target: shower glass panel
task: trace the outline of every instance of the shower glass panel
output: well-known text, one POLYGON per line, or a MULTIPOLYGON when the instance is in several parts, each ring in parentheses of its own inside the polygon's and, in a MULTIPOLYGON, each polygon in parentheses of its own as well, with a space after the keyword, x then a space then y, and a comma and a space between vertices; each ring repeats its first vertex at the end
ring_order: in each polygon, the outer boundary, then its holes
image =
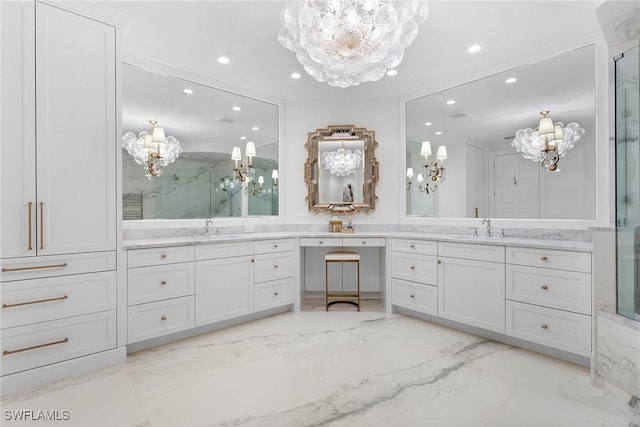
POLYGON ((640 102, 639 79, 640 63, 639 59, 640 47, 636 46, 615 60, 616 120, 616 205, 617 235, 617 310, 619 314, 630 318, 640 320, 640 153, 639 134, 640 102))

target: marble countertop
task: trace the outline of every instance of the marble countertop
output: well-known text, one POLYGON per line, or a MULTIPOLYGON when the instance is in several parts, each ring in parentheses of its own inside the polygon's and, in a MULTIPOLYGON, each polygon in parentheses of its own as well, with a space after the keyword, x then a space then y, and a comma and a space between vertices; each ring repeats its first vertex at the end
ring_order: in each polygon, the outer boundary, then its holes
POLYGON ((416 239, 446 241, 452 242, 524 247, 548 249, 557 249, 590 252, 594 249, 591 241, 580 241, 526 238, 510 238, 455 235, 451 234, 399 232, 395 231, 385 232, 366 232, 344 233, 318 232, 288 232, 247 233, 235 234, 223 234, 219 236, 177 237, 164 237, 124 240, 123 249, 134 249, 186 245, 194 245, 219 243, 242 240, 263 240, 281 238, 328 238, 332 237, 343 238, 354 238, 375 237, 416 239))

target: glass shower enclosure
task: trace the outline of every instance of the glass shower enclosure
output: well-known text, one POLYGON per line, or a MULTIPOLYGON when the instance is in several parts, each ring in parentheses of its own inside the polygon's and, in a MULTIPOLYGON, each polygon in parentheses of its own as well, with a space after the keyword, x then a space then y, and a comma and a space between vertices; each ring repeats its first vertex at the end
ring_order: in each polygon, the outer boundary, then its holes
POLYGON ((617 313, 632 319, 640 320, 640 146, 639 142, 640 94, 639 86, 640 56, 640 46, 636 46, 615 59, 616 171, 616 211, 617 263, 617 313))

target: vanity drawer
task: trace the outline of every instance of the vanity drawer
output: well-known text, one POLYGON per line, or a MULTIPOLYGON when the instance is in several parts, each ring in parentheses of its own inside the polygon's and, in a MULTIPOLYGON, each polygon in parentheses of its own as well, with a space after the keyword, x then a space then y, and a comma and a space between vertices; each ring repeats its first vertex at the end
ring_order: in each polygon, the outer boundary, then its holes
POLYGON ((255 278, 254 282, 257 283, 290 277, 294 276, 294 253, 279 253, 277 254, 266 254, 256 255, 255 260, 255 278))
POLYGON ((256 254, 265 254, 279 252, 294 251, 294 239, 273 239, 271 240, 262 240, 254 242, 254 249, 256 254))
POLYGON ((396 239, 392 239, 392 250, 394 251, 430 255, 437 255, 437 241, 422 240, 396 239))
POLYGON ((401 307, 407 308, 427 314, 437 316, 437 304, 438 300, 437 295, 438 286, 422 285, 394 278, 392 280, 392 304, 401 307))
POLYGON ((555 269, 575 271, 591 273, 591 253, 587 252, 582 252, 559 250, 528 248, 512 247, 508 247, 506 254, 506 262, 510 264, 514 264, 555 269))
POLYGON ((108 251, 106 252, 97 252, 78 254, 47 256, 28 257, 0 260, 0 282, 50 277, 115 270, 116 268, 116 251, 108 251))
POLYGON ((128 308, 128 343, 132 343, 165 335, 193 328, 195 326, 194 299, 193 295, 184 297, 133 306, 128 308))
POLYGON ((481 261, 495 262, 504 263, 505 257, 505 247, 485 244, 473 244, 449 242, 442 242, 441 240, 438 244, 438 256, 443 257, 460 258, 481 261))
POLYGON ((327 237, 325 238, 300 238, 300 246, 317 246, 338 247, 342 246, 342 237, 327 237))
POLYGON ((75 275, 4 283, 1 288, 2 304, 1 314, 2 328, 7 328, 68 317, 115 309, 116 303, 116 271, 99 273, 75 275))
POLYGON ((392 257, 392 277, 420 283, 433 285, 437 285, 437 257, 428 255, 423 255, 397 252, 393 252, 392 257))
POLYGON ((366 237, 361 238, 354 237, 342 238, 342 247, 382 247, 386 246, 386 239, 384 238, 370 237, 366 238, 366 237))
POLYGON ((523 302, 590 315, 591 311, 591 274, 579 272, 562 271, 515 265, 506 265, 506 298, 512 300, 523 302))
POLYGON ((158 266, 134 268, 128 270, 128 304, 131 305, 190 295, 194 294, 195 283, 194 262, 158 266))
POLYGON ((287 278, 285 279, 256 284, 254 297, 255 301, 254 307, 256 312, 282 306, 288 305, 293 303, 294 278, 287 278))
POLYGON ((110 310, 102 312, 11 328, 3 329, 0 347, 1 354, 0 375, 5 375, 74 358, 115 348, 116 344, 116 310, 110 310))
POLYGON ((195 260, 201 260, 225 258, 240 256, 254 255, 254 242, 250 240, 243 240, 234 242, 216 243, 199 245, 196 247, 195 260))
POLYGON ((128 250, 128 268, 147 266, 169 264, 194 261, 194 247, 190 245, 188 246, 175 246, 158 248, 136 249, 128 250))
POLYGON ((506 334, 515 337, 584 356, 589 356, 591 351, 591 316, 579 314, 512 301, 506 301, 506 334))

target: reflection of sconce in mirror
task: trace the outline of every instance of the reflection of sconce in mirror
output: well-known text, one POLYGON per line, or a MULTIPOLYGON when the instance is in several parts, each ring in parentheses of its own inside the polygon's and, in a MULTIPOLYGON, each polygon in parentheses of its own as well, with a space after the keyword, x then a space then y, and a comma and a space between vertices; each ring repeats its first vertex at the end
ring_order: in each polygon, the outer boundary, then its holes
POLYGON ((522 153, 524 158, 537 162, 548 171, 559 171, 558 167, 559 159, 565 155, 580 139, 586 131, 575 122, 569 123, 565 128, 564 123, 560 122, 553 123, 553 120, 549 116, 550 111, 542 111, 538 128, 534 129, 528 128, 518 130, 511 144, 517 151, 522 153))
POLYGON ((414 168, 411 167, 407 168, 407 175, 406 173, 407 179, 407 183, 406 190, 409 191, 411 190, 412 184, 412 179, 414 175, 413 169, 414 168))
POLYGON ((251 178, 255 173, 252 161, 252 159, 256 154, 256 150, 254 142, 249 141, 246 145, 245 154, 248 159, 246 163, 243 161, 240 147, 233 147, 232 152, 231 159, 234 160, 234 170, 236 174, 236 178, 242 182, 246 182, 247 178, 251 178))
MULTIPOLYGON (((418 174, 417 179, 419 186, 419 190, 428 194, 436 190, 440 182, 444 181, 445 175, 445 169, 443 165, 444 160, 447 159, 447 151, 444 145, 438 147, 435 160, 429 163, 428 157, 433 154, 432 153, 431 145, 429 141, 424 141, 421 146, 421 150, 420 154, 425 157, 425 161, 424 166, 425 170, 425 174, 418 174), (422 182, 425 182, 423 187, 422 182)), ((408 170, 407 175, 409 180, 409 172, 408 170)), ((413 170, 410 171, 413 177, 413 170)))
POLYGON ((262 194, 264 191, 264 178, 261 174, 257 180, 257 185, 255 180, 251 180, 251 181, 245 188, 245 194, 254 196, 258 196, 262 194))
POLYGON ((277 193, 278 189, 278 180, 279 176, 277 168, 272 171, 272 182, 273 192, 276 193, 277 193))
POLYGON ((152 126, 152 132, 141 131, 138 137, 132 132, 127 132, 123 137, 123 146, 134 159, 137 164, 144 166, 145 172, 145 176, 149 178, 158 177, 163 173, 163 167, 173 162, 182 153, 182 149, 178 140, 172 136, 165 137, 164 129, 157 126, 157 122, 153 120, 148 121, 152 126))

